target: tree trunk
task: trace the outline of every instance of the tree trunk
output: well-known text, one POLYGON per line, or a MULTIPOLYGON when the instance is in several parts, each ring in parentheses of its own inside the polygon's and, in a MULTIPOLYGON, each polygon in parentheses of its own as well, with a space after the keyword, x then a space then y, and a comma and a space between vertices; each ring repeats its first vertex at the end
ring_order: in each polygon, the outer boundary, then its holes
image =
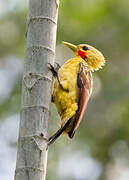
POLYGON ((52 76, 47 66, 48 62, 52 64, 54 63, 55 48, 56 40, 57 17, 59 1, 57 0, 29 0, 29 11, 27 21, 27 32, 26 53, 24 70, 22 88, 22 102, 20 124, 19 131, 18 146, 16 167, 15 174, 15 180, 45 180, 46 173, 47 155, 47 147, 48 127, 49 113, 51 98, 52 76))

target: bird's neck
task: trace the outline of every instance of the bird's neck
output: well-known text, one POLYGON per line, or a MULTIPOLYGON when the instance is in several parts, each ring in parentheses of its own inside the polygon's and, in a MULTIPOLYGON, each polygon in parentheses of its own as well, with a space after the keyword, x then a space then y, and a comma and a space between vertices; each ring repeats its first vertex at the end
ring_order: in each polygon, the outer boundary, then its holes
POLYGON ((85 67, 86 65, 87 70, 92 71, 92 68, 88 66, 85 60, 79 57, 75 57, 70 59, 64 64, 67 64, 69 66, 70 65, 77 66, 77 68, 80 62, 84 63, 85 67))

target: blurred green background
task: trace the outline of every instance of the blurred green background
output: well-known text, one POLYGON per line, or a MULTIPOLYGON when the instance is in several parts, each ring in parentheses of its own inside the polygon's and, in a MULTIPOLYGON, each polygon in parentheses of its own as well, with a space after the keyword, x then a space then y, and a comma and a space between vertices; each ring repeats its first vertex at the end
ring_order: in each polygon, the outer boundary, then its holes
MULTIPOLYGON (((61 0, 60 4, 57 34, 57 44, 56 61, 61 64, 72 56, 72 52, 61 44, 62 40, 70 42, 75 44, 84 43, 90 44, 100 50, 104 55, 106 59, 106 64, 103 69, 93 74, 94 78, 94 88, 92 96, 89 102, 86 113, 73 139, 69 140, 64 136, 60 137, 57 142, 50 147, 48 157, 48 163, 47 180, 54 180, 58 179, 65 180, 129 180, 129 9, 129 1, 125 0, 119 0, 115 1, 111 0, 61 0)), ((21 97, 21 82, 25 52, 25 39, 26 19, 28 4, 25 0, 0 0, 0 83, 1 81, 0 90, 0 179, 5 180, 13 179, 14 169, 15 169, 16 145, 18 130, 19 117, 21 97)), ((50 134, 53 134, 59 127, 59 118, 54 105, 51 105, 51 117, 50 134)))

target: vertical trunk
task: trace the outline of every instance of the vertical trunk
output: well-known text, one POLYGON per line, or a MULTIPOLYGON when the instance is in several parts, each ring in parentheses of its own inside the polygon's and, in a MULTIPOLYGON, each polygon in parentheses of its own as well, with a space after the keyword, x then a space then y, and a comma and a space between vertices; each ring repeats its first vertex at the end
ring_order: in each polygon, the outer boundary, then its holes
POLYGON ((18 147, 16 167, 15 174, 15 180, 45 180, 46 173, 47 155, 47 149, 46 151, 47 143, 46 139, 48 136, 48 130, 49 110, 51 99, 51 89, 52 81, 51 72, 48 70, 47 65, 48 62, 52 64, 54 63, 54 59, 56 39, 57 16, 58 12, 58 8, 59 0, 29 0, 29 10, 27 24, 27 32, 26 53, 24 70, 22 88, 22 103, 20 125, 19 130, 18 147))

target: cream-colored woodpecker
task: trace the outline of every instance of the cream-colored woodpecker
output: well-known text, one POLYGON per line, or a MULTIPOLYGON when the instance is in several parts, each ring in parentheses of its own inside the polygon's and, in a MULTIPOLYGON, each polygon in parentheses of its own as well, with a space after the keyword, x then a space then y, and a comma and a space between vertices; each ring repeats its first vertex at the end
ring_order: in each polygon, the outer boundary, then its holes
POLYGON ((52 93, 52 101, 56 106, 56 107, 61 119, 61 126, 59 130, 52 136, 49 138, 48 145, 52 144, 57 138, 58 137, 63 133, 67 134, 69 138, 73 137, 76 130, 77 129, 86 109, 88 101, 92 92, 92 72, 101 69, 105 62, 104 56, 95 48, 87 44, 83 44, 77 45, 77 46, 67 42, 63 42, 63 44, 70 48, 73 52, 75 56, 75 57, 70 59, 64 63, 61 67, 57 66, 56 70, 50 63, 49 67, 52 72, 54 76, 53 88, 52 93))

